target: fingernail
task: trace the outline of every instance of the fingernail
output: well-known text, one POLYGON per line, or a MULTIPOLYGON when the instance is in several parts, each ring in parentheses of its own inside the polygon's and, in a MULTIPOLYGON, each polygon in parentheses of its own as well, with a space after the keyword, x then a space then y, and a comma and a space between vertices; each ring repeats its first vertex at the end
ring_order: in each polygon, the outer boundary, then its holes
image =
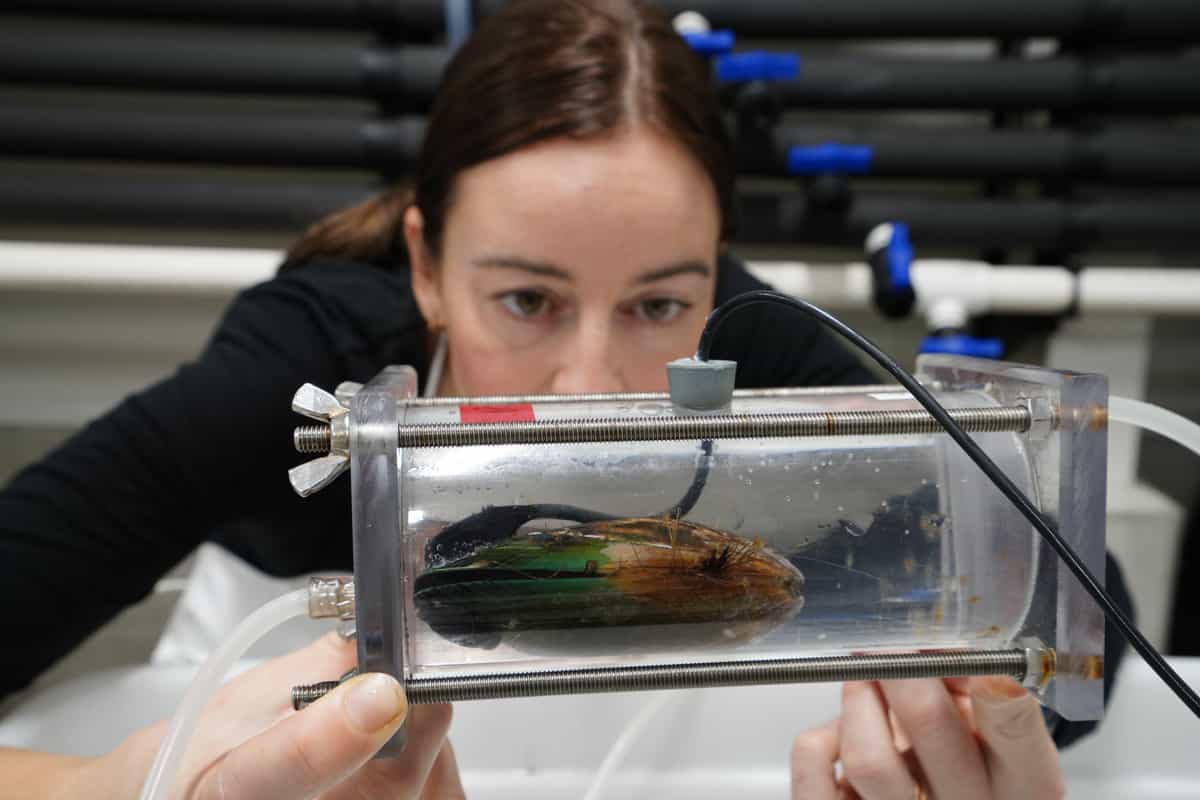
POLYGON ((407 704, 398 682, 391 676, 379 673, 373 673, 354 678, 344 699, 346 712, 353 725, 365 733, 373 733, 389 725, 406 712, 407 704))

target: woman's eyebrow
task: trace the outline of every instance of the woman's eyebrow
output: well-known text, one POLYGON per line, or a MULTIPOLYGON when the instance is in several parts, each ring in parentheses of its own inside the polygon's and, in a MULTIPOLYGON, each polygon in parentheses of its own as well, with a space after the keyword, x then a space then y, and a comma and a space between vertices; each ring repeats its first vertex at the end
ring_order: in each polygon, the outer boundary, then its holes
MULTIPOLYGON (((489 255, 471 260, 473 265, 486 268, 514 269, 545 277, 551 277, 571 282, 572 276, 568 271, 551 263, 533 260, 517 256, 499 255, 489 255)), ((698 260, 685 260, 666 265, 643 273, 634 278, 633 283, 644 284, 662 280, 682 274, 696 274, 706 278, 712 271, 708 265, 698 260)))
POLYGON ((634 283, 643 284, 665 279, 681 274, 693 273, 705 277, 709 276, 712 271, 710 267, 702 261, 694 260, 686 260, 671 264, 643 273, 635 278, 634 283))
POLYGON ((490 255, 471 260, 473 265, 486 268, 514 269, 541 276, 557 278, 562 280, 571 281, 571 275, 565 270, 553 264, 523 258, 515 256, 497 255, 490 255))

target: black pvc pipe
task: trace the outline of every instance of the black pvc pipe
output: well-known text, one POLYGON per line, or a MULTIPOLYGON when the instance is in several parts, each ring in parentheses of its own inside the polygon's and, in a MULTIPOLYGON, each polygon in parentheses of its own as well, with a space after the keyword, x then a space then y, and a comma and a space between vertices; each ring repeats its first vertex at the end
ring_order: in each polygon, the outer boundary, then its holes
POLYGON ((0 25, 0 80, 8 82, 249 93, 274 93, 309 95, 370 96, 385 100, 394 107, 421 108, 429 106, 448 59, 448 51, 438 46, 373 47, 339 41, 313 43, 272 36, 264 37, 245 30, 223 31, 219 34, 155 26, 67 25, 22 24, 0 25))
MULTIPOLYGON (((1072 250, 1121 247, 1160 251, 1200 247, 1200 195, 1073 203, 1044 200, 1008 201, 859 193, 847 210, 835 211, 814 207, 800 194, 747 193, 739 196, 741 224, 737 241, 753 243, 824 243, 860 247, 870 229, 884 221, 905 221, 917 246, 1007 246, 1066 247, 1072 250)), ((283 180, 251 183, 226 179, 160 175, 88 174, 75 170, 39 170, 26 173, 0 173, 0 218, 9 224, 140 226, 194 229, 235 229, 297 232, 326 214, 357 202, 376 190, 362 182, 283 180)))
POLYGON ((911 194, 857 193, 845 210, 824 209, 812 204, 802 194, 746 193, 739 196, 739 240, 760 243, 809 243, 860 244, 871 229, 881 222, 902 221, 908 224, 914 244, 978 248, 1023 246, 1060 248, 1074 251, 1101 248, 1134 247, 1157 251, 1200 247, 1200 195, 1064 203, 1045 199, 1011 200, 930 197, 911 194))
MULTIPOLYGON (((937 0, 714 0, 661 0, 656 4, 671 14, 690 9, 704 14, 715 27, 729 28, 740 34, 773 37, 977 37, 998 38, 1063 37, 1090 40, 1135 40, 1192 41, 1200 39, 1200 4, 1189 0, 937 0)), ((485 0, 484 6, 496 6, 499 0, 485 0)))
MULTIPOLYGON (((1200 59, 1188 58, 1124 56, 1110 59, 1049 59, 1034 61, 899 60, 839 57, 801 57, 800 77, 777 84, 785 106, 797 108, 940 108, 1010 110, 1051 108, 1067 110, 1181 113, 1200 109, 1200 59)), ((740 88, 728 85, 723 90, 727 98, 735 97, 740 88)))
POLYGON ((325 215, 364 199, 372 191, 366 184, 351 182, 303 182, 294 180, 253 183, 216 178, 211 179, 154 175, 98 174, 40 171, 33 173, 0 172, 0 217, 5 223, 67 225, 140 226, 168 228, 298 232, 325 215))
POLYGON ((954 127, 927 128, 866 126, 781 126, 774 131, 775 152, 759 159, 754 152, 744 153, 740 169, 751 174, 788 175, 787 152, 793 146, 813 146, 830 142, 868 149, 871 163, 864 174, 869 176, 962 179, 1065 179, 1128 184, 1165 184, 1182 185, 1200 183, 1200 134, 1188 129, 1119 127, 1095 131, 990 129, 954 127))
MULTIPOLYGON (((392 48, 364 47, 343 42, 317 43, 258 37, 239 30, 219 35, 159 28, 155 34, 111 25, 54 26, 18 24, 0 27, 0 81, 213 91, 361 95, 388 100, 391 107, 427 108, 449 57, 445 49, 427 46, 392 48)), ((1200 58, 1122 57, 1111 59, 1052 59, 1036 61, 891 60, 815 56, 802 58, 799 78, 778 83, 778 90, 787 106, 814 108, 934 108, 1001 109, 1053 108, 1083 111, 1182 112, 1200 109, 1200 58)), ((726 100, 734 102, 741 86, 726 86, 726 100)))
MULTIPOLYGON (((381 120, 296 114, 92 108, 26 102, 0 105, 0 152, 22 156, 374 169, 393 175, 408 168, 416 158, 424 131, 424 118, 416 115, 381 120)), ((782 126, 775 131, 775 153, 746 152, 740 162, 741 172, 759 175, 787 175, 787 149, 830 142, 868 148, 871 153, 869 176, 971 179, 1009 178, 1068 179, 1118 183, 1182 185, 1200 183, 1200 137, 1188 130, 1121 128, 1091 132, 882 127, 782 126)))
POLYGON ((440 31, 444 26, 444 0, 7 0, 6 9, 36 14, 84 16, 98 18, 125 18, 212 22, 324 28, 373 28, 390 31, 404 31, 423 36, 440 31))
MULTIPOLYGON (((741 36, 858 37, 977 37, 1000 38, 1061 37, 1091 41, 1200 41, 1200 5, 1191 0, 905 0, 726 0, 660 0, 655 4, 671 15, 690 9, 704 14, 715 27, 730 28, 741 36)), ((444 27, 443 0, 162 0, 8 0, 8 8, 33 13, 209 21, 321 27, 369 27, 431 33, 444 27)), ((476 0, 481 14, 493 13, 505 0, 476 0)))
POLYGON ((293 113, 133 110, 24 103, 0 104, 0 152, 10 155, 63 158, 81 158, 309 167, 371 168, 392 174, 405 170, 415 161, 425 129, 424 116, 404 116, 382 120, 293 113))

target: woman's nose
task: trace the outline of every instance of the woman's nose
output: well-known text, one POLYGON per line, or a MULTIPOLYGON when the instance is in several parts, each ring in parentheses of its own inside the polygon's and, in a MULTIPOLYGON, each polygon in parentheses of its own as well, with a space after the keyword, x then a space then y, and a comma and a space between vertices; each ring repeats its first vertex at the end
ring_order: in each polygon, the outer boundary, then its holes
POLYGON ((623 378, 619 355, 613 347, 613 334, 608 325, 580 326, 568 345, 558 355, 559 363, 549 390, 554 393, 571 394, 627 391, 623 378))

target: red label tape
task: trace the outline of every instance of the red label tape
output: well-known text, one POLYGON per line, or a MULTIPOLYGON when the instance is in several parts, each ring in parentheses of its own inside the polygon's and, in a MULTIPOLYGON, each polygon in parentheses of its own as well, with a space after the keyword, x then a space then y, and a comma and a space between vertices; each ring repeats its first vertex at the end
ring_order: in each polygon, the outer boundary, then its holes
POLYGON ((528 403, 519 404, 491 405, 460 405, 459 410, 461 423, 466 424, 504 422, 531 422, 535 419, 532 405, 528 403))

